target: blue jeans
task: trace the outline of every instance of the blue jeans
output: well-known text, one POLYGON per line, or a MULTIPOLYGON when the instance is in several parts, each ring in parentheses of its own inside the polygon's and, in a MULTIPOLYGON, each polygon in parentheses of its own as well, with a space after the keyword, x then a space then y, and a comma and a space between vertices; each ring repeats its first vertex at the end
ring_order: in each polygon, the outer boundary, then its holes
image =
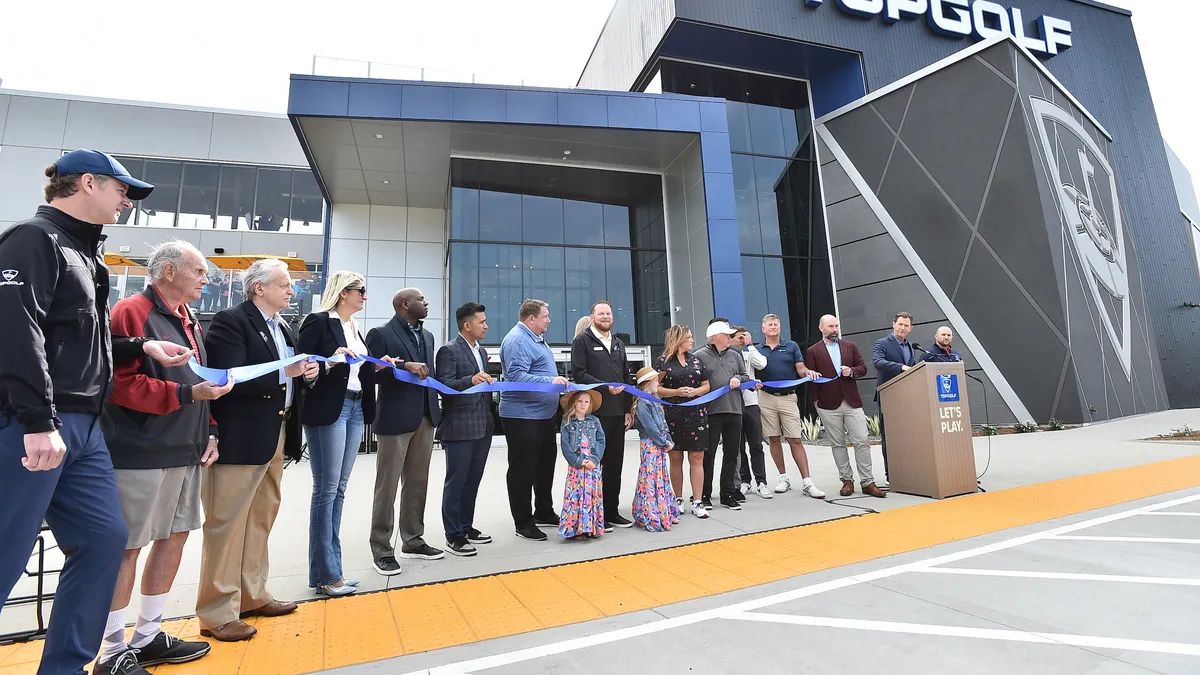
POLYGON ((68 451, 59 467, 51 471, 29 472, 19 461, 25 456, 23 430, 14 418, 0 414, 0 543, 0 595, 6 598, 24 570, 44 518, 66 558, 56 592, 55 605, 68 610, 52 613, 38 675, 82 675, 99 650, 128 534, 120 506, 111 459, 96 416, 76 413, 60 413, 61 435, 68 451))
POLYGON ((345 492, 363 436, 364 420, 361 400, 346 399, 340 416, 334 424, 323 426, 304 426, 313 478, 313 488, 310 510, 309 545, 309 587, 333 584, 342 579, 342 554, 339 535, 345 492))

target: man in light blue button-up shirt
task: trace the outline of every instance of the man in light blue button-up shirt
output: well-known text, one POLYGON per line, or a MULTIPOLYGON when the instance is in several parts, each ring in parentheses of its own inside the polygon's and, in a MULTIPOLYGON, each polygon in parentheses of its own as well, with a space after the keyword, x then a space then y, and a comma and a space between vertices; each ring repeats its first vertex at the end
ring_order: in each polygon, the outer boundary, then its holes
POLYGON ((551 493, 557 452, 553 419, 561 393, 569 381, 559 375, 552 352, 543 337, 550 324, 549 306, 543 300, 530 299, 522 303, 518 322, 503 339, 500 352, 504 380, 562 385, 557 393, 502 392, 500 404, 500 416, 508 448, 509 469, 506 476, 510 505, 517 535, 530 540, 541 541, 548 538, 537 526, 558 526, 559 519, 554 511, 551 493), (534 509, 530 508, 530 491, 534 492, 534 509))

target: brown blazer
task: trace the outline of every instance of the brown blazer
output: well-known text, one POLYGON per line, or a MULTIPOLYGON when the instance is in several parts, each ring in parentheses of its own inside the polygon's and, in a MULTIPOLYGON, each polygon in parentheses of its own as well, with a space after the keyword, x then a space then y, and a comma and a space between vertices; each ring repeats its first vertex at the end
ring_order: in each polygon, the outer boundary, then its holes
MULTIPOLYGON (((842 339, 839 343, 842 365, 851 368, 852 377, 841 377, 834 381, 820 384, 810 382, 809 387, 814 396, 815 405, 819 408, 829 410, 836 409, 844 401, 856 408, 863 407, 855 378, 864 377, 868 371, 861 353, 855 343, 842 339)), ((805 355, 805 365, 812 371, 819 372, 823 377, 830 378, 839 375, 822 339, 809 347, 805 355)))

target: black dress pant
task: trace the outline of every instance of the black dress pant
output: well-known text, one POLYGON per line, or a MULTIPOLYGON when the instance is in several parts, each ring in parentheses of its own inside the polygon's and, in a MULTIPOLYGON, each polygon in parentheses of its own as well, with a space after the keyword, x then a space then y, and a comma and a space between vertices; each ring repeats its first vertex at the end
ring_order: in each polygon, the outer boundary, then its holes
POLYGON ((740 449, 738 459, 738 469, 741 482, 753 485, 766 482, 765 465, 760 407, 756 405, 748 405, 743 409, 742 422, 742 436, 743 444, 740 449), (747 444, 750 452, 747 457, 747 444))
POLYGON ((443 491, 442 516, 447 539, 460 536, 465 537, 472 528, 478 490, 484 473, 492 439, 490 435, 474 440, 442 442, 446 463, 446 474, 443 491))
POLYGON ((502 422, 508 448, 507 486, 512 517, 517 528, 535 525, 534 515, 548 515, 554 512, 551 493, 558 450, 556 446, 556 429, 552 419, 537 420, 505 417, 502 422), (532 511, 530 505, 531 489, 534 497, 532 511))
POLYGON ((598 416, 605 438, 604 454, 601 461, 602 473, 604 506, 606 522, 611 522, 614 517, 618 515, 618 508, 622 483, 621 479, 623 464, 625 425, 624 415, 618 416, 598 416))
POLYGON ((891 481, 888 475, 888 466, 887 443, 886 435, 884 425, 884 419, 882 411, 882 406, 880 406, 879 419, 879 426, 881 438, 881 448, 884 462, 885 476, 885 480, 891 481))
POLYGON ((736 492, 737 455, 741 446, 742 415, 734 413, 709 413, 708 418, 710 427, 709 434, 709 446, 704 456, 704 487, 703 498, 711 500, 716 451, 719 442, 722 448, 722 466, 719 485, 722 496, 736 492))

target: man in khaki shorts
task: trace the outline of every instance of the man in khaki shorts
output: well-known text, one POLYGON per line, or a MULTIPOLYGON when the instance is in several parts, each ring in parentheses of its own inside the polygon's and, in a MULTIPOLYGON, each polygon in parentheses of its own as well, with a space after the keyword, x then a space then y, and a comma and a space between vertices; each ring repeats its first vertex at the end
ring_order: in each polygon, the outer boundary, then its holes
MULTIPOLYGON (((164 609, 189 532, 201 527, 201 469, 217 459, 217 431, 209 412, 209 402, 231 390, 233 382, 220 387, 204 382, 185 366, 165 367, 146 357, 116 365, 112 395, 103 412, 102 427, 111 454, 122 511, 129 534, 113 597, 95 675, 142 675, 147 667, 164 663, 182 663, 203 657, 209 650, 207 642, 184 642, 160 630, 164 609), (125 643, 126 608, 130 602, 140 549, 154 542, 143 572, 140 606, 132 639, 125 643)), ((146 263, 151 283, 142 293, 119 301, 111 310, 113 334, 172 342, 191 350, 202 364, 206 361, 200 324, 186 304, 199 299, 207 276, 207 261, 190 243, 171 241, 156 246, 146 263)))
MULTIPOLYGON (((787 475, 782 449, 781 437, 787 439, 794 460, 801 474, 804 495, 823 500, 826 494, 811 481, 807 455, 801 437, 801 423, 796 388, 780 389, 765 387, 760 391, 759 404, 763 435, 769 439, 770 453, 780 475, 775 493, 788 492, 792 486, 791 480, 787 475)), ((756 370, 756 378, 761 381, 778 381, 793 380, 809 376, 801 347, 794 341, 781 341, 781 322, 775 314, 766 314, 761 325, 765 341, 756 347, 767 360, 767 366, 756 370)))

